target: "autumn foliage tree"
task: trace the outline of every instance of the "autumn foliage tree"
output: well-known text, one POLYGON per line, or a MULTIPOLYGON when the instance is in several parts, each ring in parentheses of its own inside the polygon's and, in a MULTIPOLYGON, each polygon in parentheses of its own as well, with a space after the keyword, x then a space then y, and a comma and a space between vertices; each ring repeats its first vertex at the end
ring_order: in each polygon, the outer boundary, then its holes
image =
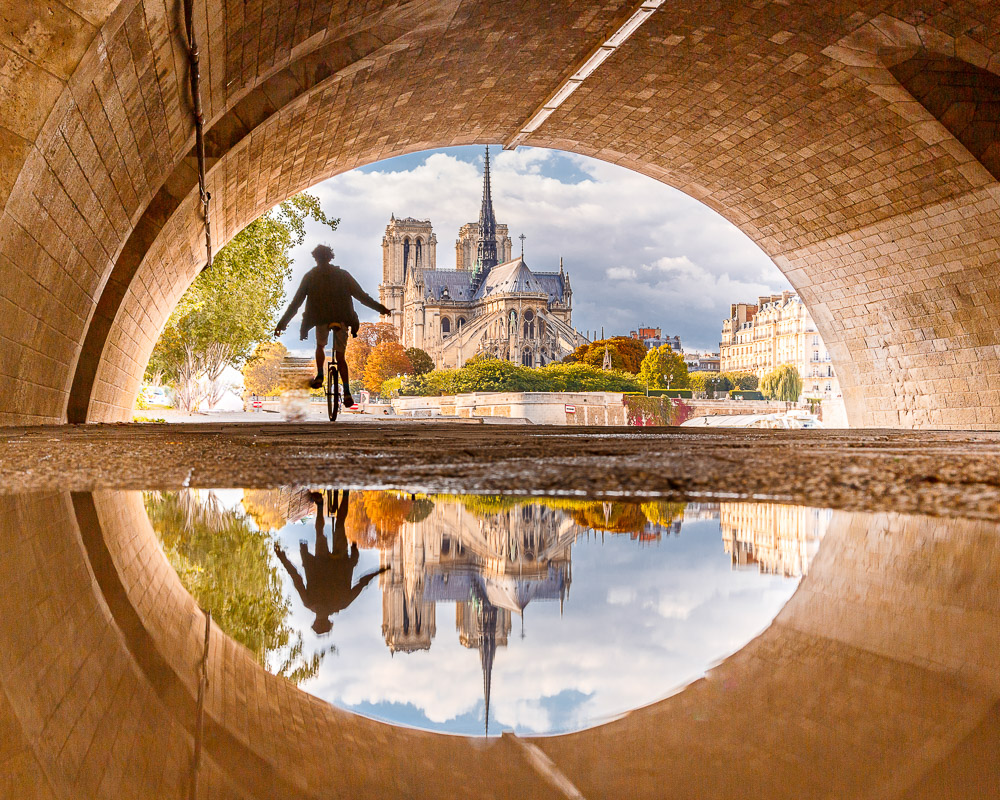
POLYGON ((640 340, 622 336, 618 336, 599 340, 582 345, 563 360, 568 363, 582 363, 599 368, 603 367, 606 349, 610 357, 612 369, 619 370, 634 374, 639 372, 642 362, 647 353, 644 343, 640 340))
POLYGON ((392 323, 366 323, 360 325, 357 336, 349 339, 346 351, 346 358, 351 375, 363 377, 369 356, 377 345, 385 343, 398 343, 398 335, 392 323))
POLYGON ((263 396, 277 394, 281 388, 281 368, 283 360, 288 354, 287 348, 279 342, 263 342, 258 345, 243 370, 245 393, 263 396))
POLYGON ((374 393, 378 393, 384 381, 397 375, 407 375, 412 374, 413 368, 404 348, 397 342, 383 342, 374 346, 366 361, 364 369, 364 385, 367 390, 374 393))

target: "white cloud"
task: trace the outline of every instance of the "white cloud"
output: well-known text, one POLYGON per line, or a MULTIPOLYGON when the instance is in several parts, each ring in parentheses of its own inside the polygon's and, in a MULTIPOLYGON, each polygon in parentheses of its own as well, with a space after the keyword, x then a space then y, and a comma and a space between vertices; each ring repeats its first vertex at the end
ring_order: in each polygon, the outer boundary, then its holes
MULTIPOLYGON (((574 295, 574 322, 581 331, 605 328, 608 333, 625 333, 639 324, 662 326, 666 334, 680 334, 686 347, 717 348, 721 322, 730 304, 789 287, 786 280, 765 254, 734 226, 705 206, 664 184, 626 169, 589 158, 537 148, 521 148, 516 151, 491 151, 494 205, 499 222, 508 224, 517 252, 519 234, 524 232, 526 260, 534 270, 557 270, 561 255, 571 276, 574 295)), ((318 241, 328 241, 337 252, 337 262, 350 270, 374 297, 381 277, 381 237, 390 214, 431 220, 438 239, 437 263, 440 268, 454 268, 454 243, 459 225, 477 220, 481 198, 482 151, 478 148, 454 148, 416 159, 344 173, 314 187, 327 213, 342 218, 339 230, 332 234, 310 224, 306 241, 295 252, 294 284, 313 263, 309 253, 318 241)), ((284 340, 291 347, 299 347, 295 322, 284 340)), ((375 313, 361 308, 362 318, 375 319, 375 313)))

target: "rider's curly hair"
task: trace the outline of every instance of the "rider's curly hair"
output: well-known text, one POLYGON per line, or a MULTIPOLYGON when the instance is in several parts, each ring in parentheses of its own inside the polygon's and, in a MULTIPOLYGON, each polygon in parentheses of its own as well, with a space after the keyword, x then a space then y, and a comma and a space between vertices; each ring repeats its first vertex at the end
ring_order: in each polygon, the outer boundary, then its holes
POLYGON ((321 258, 325 256, 326 261, 332 262, 334 257, 334 252, 331 247, 325 244, 320 244, 313 249, 312 254, 317 261, 321 260, 321 258))

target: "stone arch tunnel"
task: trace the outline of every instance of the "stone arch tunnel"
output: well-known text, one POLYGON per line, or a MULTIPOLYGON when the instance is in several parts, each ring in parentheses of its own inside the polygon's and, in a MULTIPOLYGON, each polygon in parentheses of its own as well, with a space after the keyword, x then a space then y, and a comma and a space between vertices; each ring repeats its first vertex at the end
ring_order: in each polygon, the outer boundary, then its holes
MULTIPOLYGON (((217 247, 274 204, 331 175, 375 160, 436 146, 477 143, 554 147, 615 162, 675 186, 718 211, 752 237, 776 262, 808 305, 838 367, 850 422, 856 426, 977 429, 1000 428, 1000 340, 994 314, 998 303, 1000 12, 992 2, 695 2, 429 0, 425 2, 207 2, 194 3, 194 27, 200 46, 211 223, 217 247)), ((127 420, 151 349, 173 305, 206 261, 182 2, 168 0, 33 0, 14 4, 0 21, 0 392, 0 424, 127 420)))

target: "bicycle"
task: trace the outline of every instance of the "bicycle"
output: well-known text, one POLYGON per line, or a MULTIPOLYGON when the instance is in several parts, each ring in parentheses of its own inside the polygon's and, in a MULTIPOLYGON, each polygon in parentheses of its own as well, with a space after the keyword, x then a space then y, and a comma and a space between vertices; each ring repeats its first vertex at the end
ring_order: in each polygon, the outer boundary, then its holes
POLYGON ((327 365, 326 395, 329 418, 331 422, 335 422, 337 418, 340 408, 339 375, 335 357, 330 359, 327 365))

